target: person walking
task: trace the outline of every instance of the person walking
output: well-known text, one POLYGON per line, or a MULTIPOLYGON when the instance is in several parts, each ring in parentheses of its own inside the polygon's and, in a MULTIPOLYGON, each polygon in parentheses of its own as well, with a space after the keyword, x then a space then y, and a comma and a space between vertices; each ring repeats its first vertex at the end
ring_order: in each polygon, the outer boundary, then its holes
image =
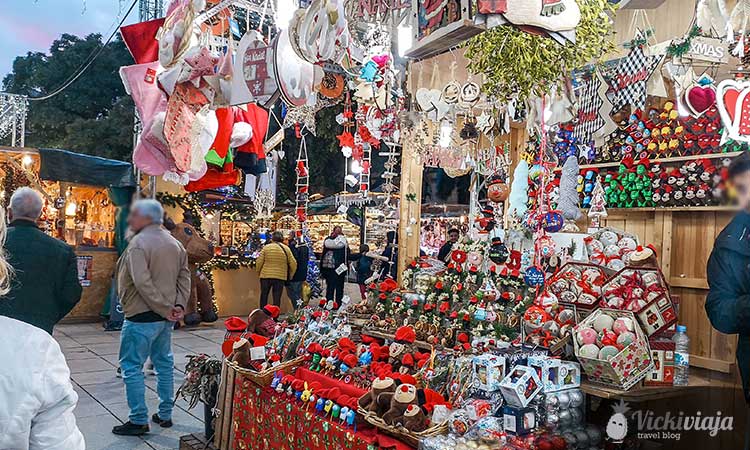
POLYGON ((370 252, 370 247, 366 244, 361 244, 359 253, 356 255, 352 255, 352 258, 357 260, 356 267, 356 279, 360 292, 362 301, 366 300, 367 284, 373 273, 372 265, 375 259, 380 259, 381 256, 370 252))
MULTIPOLYGON (((712 326, 721 333, 738 335, 736 356, 746 403, 750 406, 750 269, 750 247, 747 242, 750 237, 750 154, 742 153, 731 162, 728 169, 729 179, 737 195, 738 211, 734 218, 721 232, 716 239, 707 264, 707 279, 709 290, 705 304, 705 309, 712 326)), ((748 415, 745 436, 744 450, 750 450, 750 415, 748 415)))
POLYGON ((288 246, 283 243, 283 236, 280 231, 273 232, 271 242, 264 246, 256 263, 256 270, 259 272, 261 293, 260 300, 260 309, 268 304, 268 297, 271 290, 273 290, 273 296, 272 305, 281 306, 281 297, 285 283, 290 280, 297 268, 297 262, 288 246))
POLYGON ((324 240, 321 258, 321 273, 326 281, 326 297, 328 309, 339 309, 343 296, 347 270, 346 262, 347 263, 349 251, 347 239, 344 235, 340 226, 335 226, 332 231, 331 235, 324 240))
POLYGON ((288 295, 295 310, 303 305, 302 294, 302 288, 304 283, 307 278, 309 258, 310 253, 308 247, 305 242, 301 240, 298 244, 295 233, 292 233, 289 238, 289 247, 296 261, 297 265, 296 270, 286 285, 288 295))
POLYGON ((36 191, 27 187, 18 188, 12 195, 9 204, 9 215, 10 223, 4 247, 8 257, 8 261, 15 270, 15 276, 7 296, 0 304, 0 315, 16 319, 37 327, 51 334, 55 325, 71 311, 81 298, 82 289, 78 279, 77 258, 72 248, 65 243, 46 234, 37 227, 37 222, 41 214, 43 206, 42 196, 36 191))
POLYGON ((386 246, 380 256, 382 261, 379 279, 384 280, 388 278, 396 279, 398 276, 397 272, 398 262, 398 236, 396 231, 391 230, 386 233, 386 246))
MULTIPOLYGON (((7 316, 0 316, 0 360, 3 364, 0 388, 0 448, 24 450, 86 450, 85 440, 77 426, 74 412, 78 398, 70 380, 70 372, 60 347, 47 330, 7 316)), ((8 300, 7 296, 12 290, 13 270, 7 259, 4 251, 0 251, 0 306, 8 300)), ((0 245, 4 244, 7 230, 4 211, 0 207, 0 245)))
POLYGON ((127 222, 134 234, 117 263, 117 275, 118 291, 125 317, 121 333, 119 359, 126 390, 127 401, 130 411, 128 423, 113 427, 112 433, 120 435, 142 435, 149 431, 143 368, 146 359, 150 357, 157 374, 158 412, 151 417, 152 421, 164 428, 171 427, 174 391, 174 360, 171 344, 172 331, 175 323, 184 316, 184 307, 190 295, 191 285, 186 249, 162 226, 164 208, 155 200, 146 199, 134 202, 127 222))

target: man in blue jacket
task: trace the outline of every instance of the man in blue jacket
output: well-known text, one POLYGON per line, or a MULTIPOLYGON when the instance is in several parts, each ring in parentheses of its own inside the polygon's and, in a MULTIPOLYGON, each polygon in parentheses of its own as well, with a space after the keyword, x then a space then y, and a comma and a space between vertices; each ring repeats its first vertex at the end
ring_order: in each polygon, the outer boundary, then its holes
POLYGON ((706 301, 706 311, 713 327, 724 334, 735 334, 739 336, 736 354, 746 401, 750 403, 750 227, 750 154, 744 152, 733 161, 729 167, 729 178, 736 192, 739 205, 741 210, 722 231, 717 238, 707 266, 707 278, 710 289, 706 301))

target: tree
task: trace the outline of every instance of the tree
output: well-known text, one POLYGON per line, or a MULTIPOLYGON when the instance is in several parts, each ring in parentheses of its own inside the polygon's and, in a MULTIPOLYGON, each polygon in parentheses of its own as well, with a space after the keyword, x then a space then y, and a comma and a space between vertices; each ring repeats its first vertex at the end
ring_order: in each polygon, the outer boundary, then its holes
MULTIPOLYGON (((115 159, 130 160, 132 152, 133 103, 131 98, 126 94, 119 75, 119 67, 134 63, 122 40, 117 39, 107 45, 98 57, 78 79, 59 94, 47 100, 30 102, 26 126, 26 145, 32 147, 51 147, 115 159)), ((3 78, 3 91, 25 95, 31 98, 44 96, 63 86, 68 79, 102 44, 101 34, 90 34, 84 38, 64 33, 60 38, 53 42, 48 53, 30 52, 15 59, 12 72, 3 78)))

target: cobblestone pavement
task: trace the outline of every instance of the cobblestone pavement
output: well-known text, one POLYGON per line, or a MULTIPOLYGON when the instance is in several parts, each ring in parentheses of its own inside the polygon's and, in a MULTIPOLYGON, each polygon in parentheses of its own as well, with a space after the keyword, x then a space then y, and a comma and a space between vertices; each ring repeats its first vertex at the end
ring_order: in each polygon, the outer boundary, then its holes
MULTIPOLYGON (((61 324, 56 327, 54 335, 63 350, 70 368, 72 381, 79 398, 75 413, 78 425, 85 437, 87 450, 117 450, 178 449, 179 437, 186 434, 203 432, 203 407, 200 403, 193 410, 188 410, 185 400, 178 400, 174 411, 172 428, 164 429, 152 423, 150 433, 141 438, 117 436, 111 433, 112 427, 127 421, 128 413, 123 381, 116 377, 120 332, 104 332, 100 324, 61 324)), ((173 350, 175 357, 175 392, 182 382, 186 355, 200 353, 219 356, 221 343, 224 335, 223 321, 219 320, 213 325, 174 331, 173 337, 173 350)), ((146 375, 146 396, 150 415, 157 410, 156 376, 146 375)))

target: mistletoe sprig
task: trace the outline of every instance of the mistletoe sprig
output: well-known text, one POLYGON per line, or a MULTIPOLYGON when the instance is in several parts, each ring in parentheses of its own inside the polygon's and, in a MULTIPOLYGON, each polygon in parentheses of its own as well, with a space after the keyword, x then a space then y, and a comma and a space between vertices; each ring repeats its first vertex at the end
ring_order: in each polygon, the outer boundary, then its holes
POLYGON ((576 0, 581 10, 581 20, 576 29, 576 43, 567 43, 562 45, 547 37, 531 34, 512 26, 502 26, 491 29, 472 38, 466 45, 466 56, 470 61, 468 68, 472 73, 484 75, 483 90, 489 95, 501 98, 517 98, 522 101, 533 94, 540 95, 548 92, 557 80, 561 79, 574 69, 600 59, 615 49, 612 39, 613 27, 612 19, 616 7, 607 0, 576 0))

